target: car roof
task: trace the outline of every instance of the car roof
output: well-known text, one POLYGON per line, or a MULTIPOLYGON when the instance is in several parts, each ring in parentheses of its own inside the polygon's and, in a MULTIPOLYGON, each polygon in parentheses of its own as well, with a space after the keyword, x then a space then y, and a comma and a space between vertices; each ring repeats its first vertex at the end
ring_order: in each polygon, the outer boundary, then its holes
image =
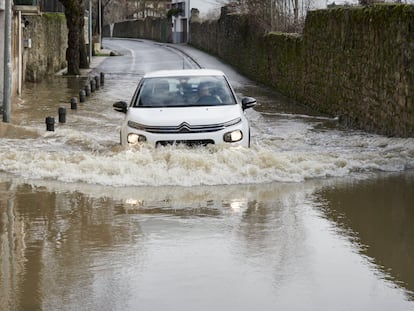
POLYGON ((182 76, 224 76, 223 72, 219 70, 207 69, 183 69, 181 70, 164 70, 146 73, 143 78, 167 77, 182 76))

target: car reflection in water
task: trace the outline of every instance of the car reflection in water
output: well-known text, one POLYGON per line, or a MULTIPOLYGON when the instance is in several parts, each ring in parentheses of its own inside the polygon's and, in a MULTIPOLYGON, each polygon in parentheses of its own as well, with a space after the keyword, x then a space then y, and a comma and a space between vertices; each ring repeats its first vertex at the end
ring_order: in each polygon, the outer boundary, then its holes
POLYGON ((123 201, 121 214, 146 214, 169 215, 181 217, 189 216, 196 217, 203 217, 207 216, 212 217, 218 217, 221 215, 230 213, 233 214, 241 214, 248 208, 248 198, 242 198, 229 199, 216 202, 213 201, 199 202, 199 206, 195 206, 193 201, 192 206, 184 206, 181 204, 177 204, 170 200, 154 201, 153 202, 134 198, 128 198, 123 201))

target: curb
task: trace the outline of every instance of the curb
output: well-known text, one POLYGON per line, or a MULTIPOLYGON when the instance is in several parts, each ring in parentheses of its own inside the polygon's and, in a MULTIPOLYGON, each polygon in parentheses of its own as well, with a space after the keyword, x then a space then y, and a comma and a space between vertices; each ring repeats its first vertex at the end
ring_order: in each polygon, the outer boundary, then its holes
MULTIPOLYGON (((80 69, 80 73, 79 77, 88 77, 89 74, 94 71, 94 69, 98 67, 103 61, 110 57, 113 57, 110 55, 114 52, 110 50, 102 50, 103 52, 102 51, 103 56, 93 56, 89 68, 85 69, 80 69)), ((65 75, 67 71, 67 67, 66 67, 57 72, 55 75, 59 76, 63 76, 65 75)))

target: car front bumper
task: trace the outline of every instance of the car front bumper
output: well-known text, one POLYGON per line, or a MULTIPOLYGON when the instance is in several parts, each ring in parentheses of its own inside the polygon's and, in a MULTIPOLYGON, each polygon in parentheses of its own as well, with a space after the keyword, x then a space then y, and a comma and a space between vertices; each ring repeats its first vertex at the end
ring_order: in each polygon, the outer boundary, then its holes
POLYGON ((182 144, 191 146, 212 144, 219 145, 228 145, 249 147, 250 140, 249 129, 247 125, 243 122, 240 122, 239 124, 216 131, 202 132, 202 131, 195 133, 153 133, 133 128, 125 125, 121 131, 121 144, 125 146, 130 145, 143 144, 145 143, 150 144, 156 147, 166 145, 182 144), (140 139, 135 139, 137 135, 140 139))

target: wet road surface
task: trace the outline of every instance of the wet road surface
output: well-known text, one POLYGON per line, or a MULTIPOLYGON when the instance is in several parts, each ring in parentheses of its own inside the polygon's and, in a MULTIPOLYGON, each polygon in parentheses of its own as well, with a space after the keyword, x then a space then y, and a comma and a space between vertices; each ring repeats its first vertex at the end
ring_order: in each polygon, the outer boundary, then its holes
POLYGON ((54 132, 45 132, 44 118, 57 112, 58 107, 66 105, 86 81, 82 78, 54 77, 41 84, 25 84, 24 95, 12 106, 12 124, 0 127, 0 310, 252 310, 414 310, 414 248, 414 210, 414 139, 389 138, 340 128, 332 117, 318 114, 288 100, 268 89, 256 85, 213 57, 186 46, 179 46, 191 59, 175 49, 146 40, 105 40, 104 46, 117 51, 124 56, 106 58, 96 69, 94 73, 105 72, 105 85, 74 111, 69 111, 66 124, 57 124, 54 132), (246 113, 252 125, 253 148, 169 148, 132 150, 120 147, 118 132, 123 115, 112 110, 112 102, 130 98, 140 77, 150 69, 191 68, 198 66, 221 69, 228 75, 238 94, 258 98, 259 105, 246 113))

